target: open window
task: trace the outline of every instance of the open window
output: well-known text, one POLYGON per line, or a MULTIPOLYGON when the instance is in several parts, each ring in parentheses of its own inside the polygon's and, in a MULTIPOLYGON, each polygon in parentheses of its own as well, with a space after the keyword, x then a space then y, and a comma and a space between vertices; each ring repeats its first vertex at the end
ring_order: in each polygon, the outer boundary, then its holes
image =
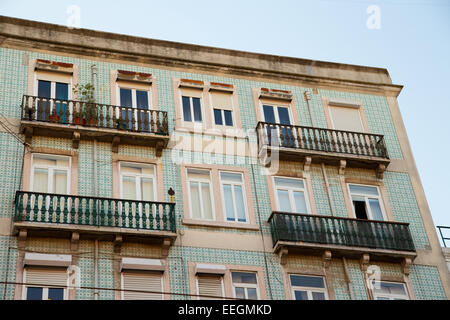
POLYGON ((348 184, 349 191, 351 198, 354 216, 358 219, 383 221, 387 219, 386 218, 384 207, 382 201, 378 187, 374 186, 361 185, 357 184, 348 184))

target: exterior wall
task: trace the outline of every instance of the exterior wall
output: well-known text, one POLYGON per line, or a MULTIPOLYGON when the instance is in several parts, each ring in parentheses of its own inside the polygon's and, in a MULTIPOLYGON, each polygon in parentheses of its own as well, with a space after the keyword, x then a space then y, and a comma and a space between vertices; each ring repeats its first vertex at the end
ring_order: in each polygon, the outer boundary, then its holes
MULTIPOLYGON (((236 92, 242 128, 246 133, 255 129, 257 121, 253 90, 261 87, 292 91, 296 105, 296 117, 301 125, 327 128, 323 103, 325 99, 336 98, 361 103, 364 107, 369 132, 384 135, 389 155, 392 161, 381 183, 387 211, 394 221, 408 222, 418 254, 408 278, 404 276, 399 263, 372 262, 381 268, 382 279, 403 279, 409 285, 410 297, 420 299, 445 299, 450 296, 449 275, 439 247, 429 211, 412 157, 395 98, 388 94, 372 93, 362 89, 338 89, 331 85, 327 88, 279 79, 273 80, 256 75, 234 75, 218 72, 210 72, 196 68, 166 67, 141 63, 122 62, 112 59, 96 60, 76 54, 14 48, 0 47, 0 116, 5 118, 17 134, 20 121, 20 104, 22 96, 27 93, 29 62, 37 58, 69 63, 77 67, 79 84, 83 84, 91 81, 91 65, 95 64, 98 70, 97 93, 98 103, 111 104, 111 71, 118 69, 151 73, 157 84, 158 109, 168 112, 170 141, 168 148, 163 150, 158 170, 162 170, 164 201, 170 200, 166 190, 172 187, 175 191, 176 217, 178 236, 167 257, 170 299, 186 299, 192 291, 192 275, 188 267, 194 263, 210 263, 263 269, 264 296, 270 299, 286 299, 290 297, 286 276, 287 272, 311 273, 326 276, 329 297, 339 299, 369 299, 359 260, 348 259, 348 275, 352 286, 349 291, 342 260, 333 257, 328 268, 324 268, 322 258, 304 255, 290 255, 285 266, 281 265, 278 256, 273 253, 270 227, 267 221, 271 213, 273 204, 270 199, 271 190, 254 153, 257 144, 255 135, 250 135, 248 139, 236 138, 247 151, 239 156, 229 155, 222 149, 215 153, 199 152, 197 142, 217 144, 232 143, 235 138, 175 131, 175 114, 174 79, 181 78, 232 84, 236 92), (183 220, 184 193, 180 171, 180 157, 187 163, 205 163, 229 165, 243 168, 249 173, 252 197, 247 200, 252 202, 257 228, 253 230, 225 227, 184 225, 183 220), (311 93, 312 124, 308 113, 308 108, 303 96, 304 90, 311 93), (186 144, 187 138, 195 141, 190 147, 186 144), (181 151, 180 139, 185 142, 181 151)), ((11 235, 15 191, 21 189, 21 180, 30 174, 26 163, 22 170, 23 146, 10 134, 0 127, 0 281, 20 282, 21 258, 25 252, 72 254, 81 272, 81 287, 94 287, 94 241, 81 240, 77 251, 72 251, 69 240, 28 238, 23 248, 19 248, 16 236, 11 235)), ((99 241, 99 288, 119 289, 117 262, 120 257, 161 258, 161 248, 148 245, 124 242, 120 253, 115 253, 113 242, 99 241)), ((120 145, 117 156, 113 155, 110 143, 97 143, 97 166, 98 196, 114 197, 113 157, 129 157, 156 160, 155 149, 148 147, 120 145)), ((338 167, 326 166, 333 207, 338 217, 349 217, 348 195, 343 187, 346 180, 380 183, 373 170, 347 168, 343 176, 338 173, 338 167)), ((93 142, 81 140, 79 144, 77 189, 79 195, 94 196, 93 142)), ((325 187, 325 181, 320 165, 312 165, 310 172, 313 205, 319 215, 331 215, 331 209, 325 187)), ((72 151, 72 140, 33 136, 31 149, 50 148, 55 150, 72 151)), ((0 284, 0 299, 13 299, 18 297, 18 286, 0 284)), ((93 289, 77 289, 75 299, 94 299, 93 289)), ((294 176, 303 170, 302 163, 285 163, 284 168, 294 176)), ((118 295, 112 290, 99 290, 99 299, 114 299, 118 295)), ((331 65, 316 71, 322 74, 335 67, 331 65)), ((348 71, 343 72, 334 78, 348 78, 348 71)), ((379 82, 385 85, 391 84, 388 76, 379 82)), ((350 77, 354 80, 360 70, 350 77)))

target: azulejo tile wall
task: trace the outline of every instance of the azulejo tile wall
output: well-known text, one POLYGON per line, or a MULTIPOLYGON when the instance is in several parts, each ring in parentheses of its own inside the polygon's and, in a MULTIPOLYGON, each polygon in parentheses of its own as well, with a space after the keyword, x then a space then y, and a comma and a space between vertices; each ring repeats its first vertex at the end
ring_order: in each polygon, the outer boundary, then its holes
MULTIPOLYGON (((265 87, 292 91, 296 101, 299 119, 302 125, 312 125, 302 93, 311 88, 234 78, 90 60, 86 59, 0 48, 0 117, 11 119, 20 119, 20 104, 22 95, 26 94, 27 64, 28 59, 45 59, 76 64, 79 69, 79 83, 91 82, 91 66, 95 64, 98 68, 97 93, 99 102, 110 104, 110 71, 118 69, 151 73, 157 78, 159 109, 168 112, 170 135, 174 132, 175 117, 172 78, 177 77, 234 84, 237 92, 243 130, 253 130, 257 124, 252 92, 252 88, 265 87)), ((188 277, 188 262, 214 263, 258 266, 264 269, 264 279, 269 298, 286 299, 279 260, 275 254, 242 250, 231 250, 189 247, 176 245, 170 248, 168 259, 170 270, 170 280, 172 299, 184 299, 190 291, 188 277)), ((370 132, 384 134, 389 154, 392 159, 403 159, 385 97, 320 89, 317 94, 311 94, 312 117, 315 126, 327 127, 322 102, 323 97, 363 101, 370 132)), ((403 173, 386 172, 384 180, 394 219, 411 223, 411 230, 416 248, 426 248, 429 244, 408 175, 403 173)), ((14 193, 19 189, 22 164, 23 146, 10 134, 0 132, 0 218, 12 218, 14 193)), ((243 157, 227 158, 219 155, 220 161, 247 168, 250 174, 256 219, 261 222, 263 235, 270 236, 270 229, 266 222, 271 213, 266 180, 260 173, 260 166, 253 158, 243 157)), ((412 265, 411 278, 418 299, 445 298, 437 269, 433 267, 412 265)), ((162 154, 164 189, 175 188, 176 213, 178 229, 190 229, 182 224, 183 214, 182 194, 179 164, 173 161, 173 150, 164 150, 162 154)), ((81 141, 78 149, 79 161, 78 194, 94 196, 94 165, 93 161, 94 141, 81 141)), ((98 195, 104 197, 112 197, 112 156, 111 145, 107 143, 97 143, 97 165, 98 195)), ((16 237, 0 236, 0 281, 21 281, 15 278, 16 263, 19 251, 16 237)), ((77 255, 82 287, 93 287, 94 283, 94 241, 81 241, 77 255)), ((99 286, 108 289, 114 288, 114 256, 112 243, 101 241, 99 245, 99 286)), ((311 168, 311 178, 318 214, 331 215, 331 208, 321 167, 314 164, 311 168)), ((325 166, 331 192, 332 205, 337 215, 345 217, 347 213, 337 167, 325 166)), ((71 252, 69 241, 34 238, 28 240, 25 250, 40 252, 63 253, 71 252)), ((350 299, 350 293, 345 279, 342 261, 334 258, 330 267, 336 299, 350 299)), ((358 261, 349 260, 348 268, 352 291, 355 299, 368 299, 360 266, 358 261)), ((121 256, 154 257, 161 255, 154 248, 146 245, 124 243, 121 256)), ((72 150, 72 142, 66 139, 34 137, 31 146, 72 150)), ((119 145, 119 155, 146 158, 155 158, 154 148, 124 145, 119 145)), ((287 261, 291 268, 322 269, 322 261, 316 257, 295 256, 287 261)), ((369 180, 374 178, 374 171, 360 169, 347 169, 347 174, 362 177, 369 180)), ((182 154, 188 159, 214 159, 217 155, 186 151, 182 154)), ((0 284, 0 297, 11 300, 14 296, 14 286, 0 284)), ((217 232, 233 233, 237 237, 241 234, 259 235, 259 231, 247 231, 217 228, 217 232)), ((93 289, 77 289, 77 299, 93 299, 93 289)), ((395 274, 399 272, 397 264, 384 264, 381 272, 395 274)), ((114 290, 100 290, 99 299, 114 299, 114 290)), ((196 227, 196 230, 211 231, 209 227, 196 227)), ((249 139, 250 143, 257 143, 253 134, 249 139)), ((165 192, 165 200, 169 202, 169 195, 165 192)))

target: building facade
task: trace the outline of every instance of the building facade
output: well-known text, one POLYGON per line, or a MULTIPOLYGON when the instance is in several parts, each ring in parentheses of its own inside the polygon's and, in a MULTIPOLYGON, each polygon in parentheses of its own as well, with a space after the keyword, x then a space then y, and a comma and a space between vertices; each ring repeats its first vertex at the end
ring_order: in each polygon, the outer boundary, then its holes
POLYGON ((0 299, 193 299, 218 297, 256 299, 449 299, 450 279, 396 100, 403 86, 393 84, 386 69, 307 60, 212 48, 66 27, 6 17, 0 17, 0 149, 0 299))

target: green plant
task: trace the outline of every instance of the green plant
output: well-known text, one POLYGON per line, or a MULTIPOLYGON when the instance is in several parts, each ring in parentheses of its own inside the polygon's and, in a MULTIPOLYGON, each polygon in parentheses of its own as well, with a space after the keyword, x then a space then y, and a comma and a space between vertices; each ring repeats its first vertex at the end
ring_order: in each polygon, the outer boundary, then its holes
POLYGON ((76 84, 72 89, 73 94, 80 102, 80 109, 78 113, 81 113, 83 119, 86 120, 93 119, 97 119, 97 110, 95 98, 95 87, 91 83, 87 83, 83 85, 76 84))

